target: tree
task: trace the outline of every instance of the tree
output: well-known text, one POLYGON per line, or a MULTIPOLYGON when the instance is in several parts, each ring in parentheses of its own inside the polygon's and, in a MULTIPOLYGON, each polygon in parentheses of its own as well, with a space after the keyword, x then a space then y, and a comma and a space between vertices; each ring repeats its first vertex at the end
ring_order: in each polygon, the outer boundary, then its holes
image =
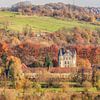
POLYGON ((100 80, 98 81, 96 86, 99 91, 100 89, 100 80))
POLYGON ((32 33, 32 27, 28 25, 26 25, 23 29, 24 36, 31 35, 32 33))
POLYGON ((48 54, 47 54, 45 58, 45 64, 44 62, 45 67, 48 67, 48 69, 53 66, 53 64, 48 54))
POLYGON ((98 70, 97 69, 96 76, 96 86, 99 91, 100 89, 100 71, 98 70))
POLYGON ((96 70, 95 66, 92 66, 92 85, 95 86, 96 86, 96 70))
POLYGON ((84 73, 84 68, 82 68, 81 71, 81 76, 82 78, 80 82, 82 85, 85 80, 84 73))
POLYGON ((80 76, 78 76, 80 79, 80 81, 79 81, 82 86, 84 81, 85 81, 84 72, 84 68, 83 68, 79 71, 80 75, 79 73, 80 76))
POLYGON ((14 63, 12 59, 9 59, 9 58, 6 53, 3 53, 1 57, 3 65, 2 64, 3 68, 3 71, 5 84, 5 88, 7 85, 7 80, 11 79, 12 82, 14 82, 14 72, 12 67, 13 63, 14 63))
MULTIPOLYGON (((3 74, 4 72, 4 79, 5 83, 4 84, 6 89, 6 82, 7 84, 6 80, 8 71, 6 69, 7 58, 7 54, 5 53, 3 53, 1 57, 3 65, 4 70, 3 74)), ((5 91, 5 90, 4 89, 4 91, 5 91)))
POLYGON ((3 53, 1 57, 3 65, 6 67, 7 58, 7 54, 5 53, 3 53))
POLYGON ((18 37, 13 37, 11 42, 13 46, 16 46, 20 44, 20 41, 18 37))
POLYGON ((89 19, 90 22, 95 22, 96 19, 95 16, 91 16, 89 19))
POLYGON ((15 85, 16 89, 22 88, 25 82, 25 78, 23 73, 22 68, 21 60, 19 58, 12 56, 11 56, 8 58, 13 60, 13 62, 14 62, 12 67, 14 72, 15 85))
POLYGON ((11 58, 8 62, 8 57, 6 53, 4 53, 1 57, 3 65, 4 71, 5 76, 6 74, 6 78, 10 77, 9 76, 9 72, 13 63, 14 63, 12 59, 11 58))
POLYGON ((77 61, 78 68, 79 66, 81 69, 82 65, 84 68, 91 68, 91 64, 89 60, 87 58, 83 59, 84 58, 77 57, 78 60, 77 61))
POLYGON ((84 81, 83 84, 84 89, 85 87, 85 91, 88 91, 92 86, 91 82, 87 81, 84 81))
POLYGON ((8 71, 8 77, 14 79, 14 71, 12 67, 12 66, 14 62, 12 59, 11 59, 8 64, 8 69, 9 73, 8 71))
POLYGON ((58 67, 58 63, 57 59, 53 59, 52 63, 53 61, 53 67, 58 67))

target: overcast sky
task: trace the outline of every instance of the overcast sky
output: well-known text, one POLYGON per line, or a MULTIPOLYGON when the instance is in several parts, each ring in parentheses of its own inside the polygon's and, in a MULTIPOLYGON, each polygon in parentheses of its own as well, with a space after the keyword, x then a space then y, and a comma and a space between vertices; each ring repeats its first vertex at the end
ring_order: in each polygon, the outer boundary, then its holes
POLYGON ((10 6, 20 1, 30 1, 34 4, 43 4, 53 2, 63 2, 67 4, 70 4, 68 3, 73 4, 73 3, 73 1, 76 2, 74 4, 77 5, 81 6, 85 6, 88 7, 86 6, 100 7, 100 0, 5 0, 0 0, 0 7, 2 7, 7 6, 5 7, 10 6))

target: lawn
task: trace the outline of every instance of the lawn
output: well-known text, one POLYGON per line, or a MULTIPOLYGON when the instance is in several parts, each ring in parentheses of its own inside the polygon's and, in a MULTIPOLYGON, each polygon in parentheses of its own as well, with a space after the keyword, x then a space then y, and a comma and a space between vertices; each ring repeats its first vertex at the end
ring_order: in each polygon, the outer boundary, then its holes
MULTIPOLYGON (((39 90, 43 91, 47 91, 58 92, 63 91, 63 88, 59 87, 54 88, 54 87, 43 88, 41 87, 41 89, 39 90)), ((81 92, 86 90, 85 89, 84 87, 71 87, 73 86, 69 87, 67 91, 77 92, 81 92)), ((65 84, 65 85, 69 84, 70 85, 74 85, 78 83, 75 82, 60 82, 61 84, 65 84)), ((90 92, 97 92, 97 91, 96 87, 92 87, 87 90, 90 92)), ((47 84, 47 82, 36 82, 41 85, 39 86, 44 86, 43 85, 43 84, 47 84)), ((33 82, 34 83, 35 85, 35 82, 33 82)))
POLYGON ((25 26, 27 25, 31 26, 34 31, 47 31, 52 32, 57 31, 57 30, 62 28, 65 27, 69 30, 73 28, 78 26, 79 27, 92 29, 93 30, 100 29, 100 26, 89 24, 91 23, 82 22, 74 20, 62 20, 50 17, 45 17, 37 16, 33 15, 35 16, 30 16, 18 15, 17 13, 9 12, 4 12, 0 11, 0 28, 4 27, 4 23, 9 23, 8 28, 12 30, 18 31, 22 31, 25 26))

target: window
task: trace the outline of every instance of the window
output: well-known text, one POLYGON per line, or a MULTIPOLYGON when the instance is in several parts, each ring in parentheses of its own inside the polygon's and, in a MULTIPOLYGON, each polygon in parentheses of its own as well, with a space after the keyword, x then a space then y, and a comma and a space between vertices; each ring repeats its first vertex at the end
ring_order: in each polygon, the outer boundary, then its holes
POLYGON ((69 60, 68 62, 68 68, 69 66, 69 60))

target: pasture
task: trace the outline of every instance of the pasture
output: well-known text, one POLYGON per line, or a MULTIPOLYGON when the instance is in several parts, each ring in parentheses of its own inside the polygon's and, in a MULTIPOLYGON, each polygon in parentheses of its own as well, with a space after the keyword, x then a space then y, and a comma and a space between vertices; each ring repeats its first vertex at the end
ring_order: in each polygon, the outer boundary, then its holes
POLYGON ((33 15, 34 16, 21 15, 17 13, 11 12, 6 12, 0 11, 0 28, 3 28, 6 24, 9 30, 19 31, 21 32, 26 25, 28 25, 33 29, 31 30, 38 31, 42 31, 53 32, 58 30, 64 27, 67 29, 68 29, 68 31, 74 28, 75 27, 87 28, 89 29, 96 30, 100 29, 100 26, 94 25, 90 23, 80 21, 72 20, 62 20, 50 17, 39 16, 33 15))

